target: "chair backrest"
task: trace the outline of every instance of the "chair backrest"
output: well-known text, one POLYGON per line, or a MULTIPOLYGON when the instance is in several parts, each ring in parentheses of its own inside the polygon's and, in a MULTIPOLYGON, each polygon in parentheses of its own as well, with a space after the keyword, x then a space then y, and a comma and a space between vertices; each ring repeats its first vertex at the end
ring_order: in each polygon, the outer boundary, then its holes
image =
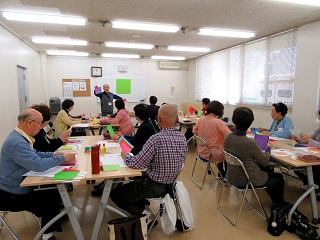
POLYGON ((241 160, 237 157, 229 153, 224 150, 223 149, 223 154, 227 163, 230 165, 234 166, 241 167, 245 174, 249 181, 250 178, 246 170, 244 165, 241 160))
POLYGON ((210 156, 209 159, 206 160, 214 160, 213 157, 213 156, 205 140, 202 138, 196 135, 194 135, 193 138, 196 142, 198 147, 199 146, 205 146, 210 156))

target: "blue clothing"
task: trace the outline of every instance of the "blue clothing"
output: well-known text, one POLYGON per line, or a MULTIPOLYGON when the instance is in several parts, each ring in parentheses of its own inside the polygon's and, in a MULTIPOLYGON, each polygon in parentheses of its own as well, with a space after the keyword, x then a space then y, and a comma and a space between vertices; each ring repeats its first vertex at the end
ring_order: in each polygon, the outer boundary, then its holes
POLYGON ((8 136, 4 142, 1 150, 0 161, 0 189, 1 189, 7 192, 20 195, 29 193, 33 191, 33 187, 20 187, 21 182, 23 181, 25 177, 21 176, 31 170, 34 171, 41 172, 45 171, 62 163, 65 159, 63 155, 53 156, 54 152, 38 152, 30 147, 28 140, 15 130, 8 135, 8 136))
POLYGON ((291 139, 291 134, 290 129, 294 129, 294 127, 292 121, 289 117, 285 116, 284 116, 280 123, 278 125, 276 131, 275 128, 276 126, 278 121, 276 120, 273 121, 269 130, 270 134, 276 137, 282 138, 291 139))

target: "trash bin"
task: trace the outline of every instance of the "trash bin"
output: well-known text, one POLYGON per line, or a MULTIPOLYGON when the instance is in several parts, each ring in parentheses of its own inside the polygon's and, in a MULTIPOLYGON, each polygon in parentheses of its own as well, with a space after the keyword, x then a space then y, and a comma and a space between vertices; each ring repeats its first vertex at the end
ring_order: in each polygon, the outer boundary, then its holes
POLYGON ((61 103, 60 99, 56 97, 53 97, 49 99, 49 106, 52 113, 53 114, 55 115, 58 114, 58 113, 61 109, 61 103))

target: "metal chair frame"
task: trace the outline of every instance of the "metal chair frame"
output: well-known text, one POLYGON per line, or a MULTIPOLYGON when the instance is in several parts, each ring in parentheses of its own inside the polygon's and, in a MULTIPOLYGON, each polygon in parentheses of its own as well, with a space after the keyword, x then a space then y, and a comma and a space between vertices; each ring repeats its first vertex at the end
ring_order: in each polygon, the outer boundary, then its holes
POLYGON ((242 210, 244 202, 248 203, 247 204, 255 213, 266 221, 268 221, 268 217, 264 208, 257 194, 256 190, 264 189, 267 187, 254 187, 250 178, 241 160, 235 156, 225 151, 223 151, 223 153, 228 164, 234 166, 241 167, 243 171, 247 178, 247 182, 246 186, 237 186, 230 183, 229 183, 227 179, 226 180, 227 182, 237 190, 241 192, 243 196, 238 214, 238 215, 235 221, 231 220, 231 219, 222 209, 220 205, 224 190, 225 190, 226 186, 224 185, 221 189, 217 205, 218 209, 229 222, 234 226, 238 223, 242 210), (261 213, 252 206, 249 202, 247 198, 247 192, 251 190, 254 194, 263 212, 263 214, 261 213))
MULTIPOLYGON (((15 240, 19 240, 18 238, 6 222, 5 220, 5 216, 10 212, 8 211, 0 211, 0 213, 3 213, 3 216, 0 215, 0 223, 1 221, 0 227, 0 231, 2 230, 3 226, 4 224, 8 230, 15 240)), ((35 219, 38 223, 39 225, 40 230, 41 228, 41 223, 40 219, 33 214, 33 215, 35 219)))
POLYGON ((200 137, 196 135, 193 136, 193 137, 188 140, 188 142, 192 140, 190 139, 194 139, 196 142, 197 146, 202 145, 206 147, 208 152, 209 152, 209 160, 203 158, 197 153, 195 160, 195 161, 192 172, 192 177, 191 175, 192 180, 196 185, 199 189, 202 189, 204 185, 205 180, 209 170, 210 171, 211 171, 219 182, 224 185, 223 175, 221 173, 218 168, 217 164, 214 160, 213 156, 205 140, 200 137), (194 175, 194 174, 196 167, 198 161, 200 161, 202 163, 207 165, 205 171, 202 181, 201 185, 195 180, 194 175), (216 167, 218 173, 218 177, 213 170, 211 166, 211 162, 212 164, 213 162, 216 167), (219 177, 220 174, 221 177, 219 177))

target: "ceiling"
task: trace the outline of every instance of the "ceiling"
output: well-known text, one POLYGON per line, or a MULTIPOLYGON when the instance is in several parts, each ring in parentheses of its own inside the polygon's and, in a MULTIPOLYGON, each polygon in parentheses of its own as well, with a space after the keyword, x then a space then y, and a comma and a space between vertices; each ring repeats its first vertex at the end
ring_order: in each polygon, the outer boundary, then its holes
POLYGON ((209 47, 213 52, 266 36, 320 20, 320 7, 309 6, 268 0, 19 0, 0 0, 0 11, 9 10, 35 12, 79 16, 87 18, 88 22, 86 26, 75 26, 19 22, 6 20, 0 16, 0 22, 17 34, 36 49, 40 51, 53 50, 73 50, 90 53, 97 57, 101 53, 115 53, 138 54, 148 59, 151 55, 176 56, 183 56, 190 59, 205 55, 203 53, 167 51, 165 47, 171 45, 198 47, 209 47), (132 30, 114 29, 108 23, 104 26, 98 21, 109 21, 111 20, 129 20, 156 23, 173 24, 188 28, 187 32, 167 33, 162 33, 132 30), (221 28, 251 31, 256 33, 256 38, 247 39, 203 36, 195 34, 195 30, 201 27, 221 28), (59 46, 43 44, 36 44, 31 41, 31 37, 68 37, 72 39, 78 39, 90 41, 87 46, 59 46), (106 41, 132 42, 153 44, 159 46, 150 50, 142 50, 107 48, 102 43, 106 41))

